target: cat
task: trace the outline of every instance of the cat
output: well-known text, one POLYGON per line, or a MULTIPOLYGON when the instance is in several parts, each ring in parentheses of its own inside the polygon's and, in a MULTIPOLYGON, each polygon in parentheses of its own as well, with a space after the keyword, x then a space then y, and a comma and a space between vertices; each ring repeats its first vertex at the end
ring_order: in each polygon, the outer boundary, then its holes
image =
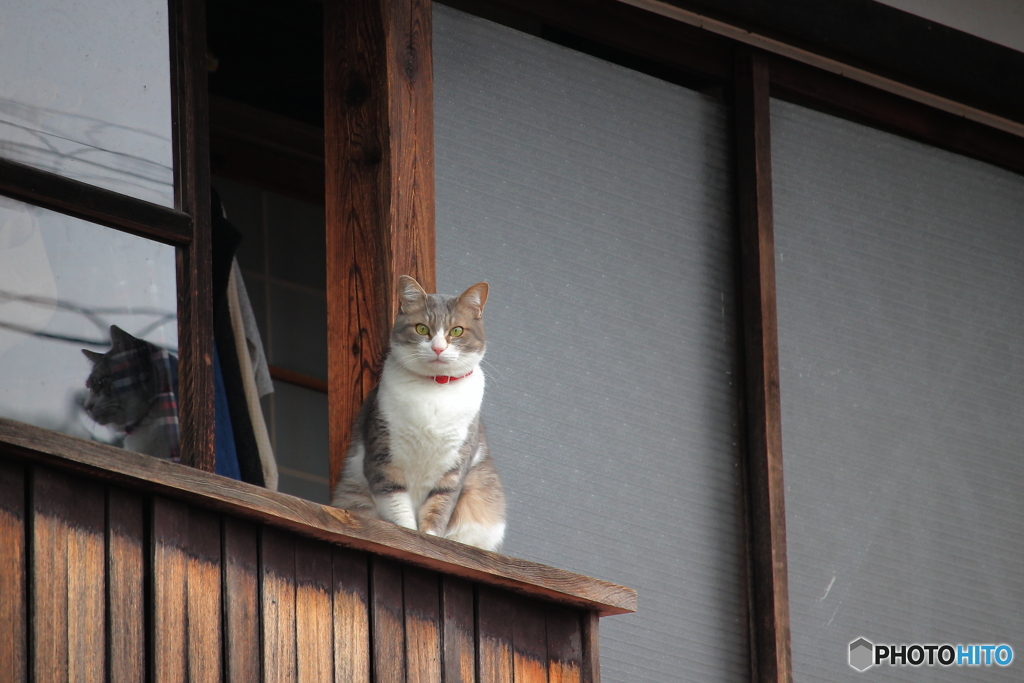
POLYGON ((112 324, 110 328, 111 348, 106 354, 83 349, 83 354, 94 364, 86 383, 88 393, 83 408, 98 424, 107 425, 125 433, 124 446, 127 450, 176 461, 180 460, 179 454, 180 442, 177 411, 177 359, 164 349, 135 337, 112 324))
POLYGON ((505 534, 505 497, 489 451, 480 413, 485 381, 480 365, 486 345, 482 316, 488 293, 487 282, 476 283, 456 298, 427 293, 413 277, 400 276, 397 290, 400 307, 390 338, 390 348, 379 383, 367 396, 355 421, 342 477, 332 493, 332 506, 489 550, 499 550, 505 534))

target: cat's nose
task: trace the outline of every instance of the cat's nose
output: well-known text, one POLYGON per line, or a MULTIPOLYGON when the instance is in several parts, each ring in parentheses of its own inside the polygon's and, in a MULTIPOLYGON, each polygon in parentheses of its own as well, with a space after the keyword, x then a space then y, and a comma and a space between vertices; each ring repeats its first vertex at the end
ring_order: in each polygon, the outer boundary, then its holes
POLYGON ((434 351, 437 356, 440 356, 446 348, 447 347, 440 347, 435 345, 431 347, 433 351, 434 351))

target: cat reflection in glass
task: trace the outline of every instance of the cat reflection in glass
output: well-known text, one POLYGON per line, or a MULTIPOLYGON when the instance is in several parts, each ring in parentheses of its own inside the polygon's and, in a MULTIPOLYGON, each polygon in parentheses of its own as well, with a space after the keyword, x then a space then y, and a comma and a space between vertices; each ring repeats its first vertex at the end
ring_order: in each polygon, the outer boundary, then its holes
POLYGON ((480 413, 485 381, 480 365, 486 347, 482 316, 488 293, 488 283, 476 283, 456 298, 427 293, 413 277, 401 276, 398 284, 399 311, 390 338, 390 348, 379 384, 368 394, 353 425, 351 442, 340 481, 334 489, 331 504, 355 513, 490 550, 499 549, 505 533, 505 501, 502 487, 488 450, 480 413))
POLYGON ((105 354, 83 349, 83 353, 94 364, 86 383, 88 392, 84 405, 86 411, 99 425, 106 425, 125 433, 124 447, 129 450, 166 459, 179 460, 179 430, 176 393, 178 381, 177 372, 177 359, 166 350, 135 337, 114 325, 110 326, 111 349, 105 354))

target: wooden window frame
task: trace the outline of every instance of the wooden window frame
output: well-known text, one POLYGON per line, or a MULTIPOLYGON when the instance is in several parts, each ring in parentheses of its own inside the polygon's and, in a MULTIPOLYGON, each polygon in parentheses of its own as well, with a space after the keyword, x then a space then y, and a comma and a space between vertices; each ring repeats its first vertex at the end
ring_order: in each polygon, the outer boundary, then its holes
POLYGON ((0 193, 11 198, 175 247, 176 255, 179 349, 179 412, 182 463, 207 471, 214 471, 214 446, 210 205, 206 87, 205 19, 203 0, 168 0, 170 43, 169 53, 172 118, 172 151, 174 175, 174 208, 162 206, 9 160, 0 159, 0 193))
MULTIPOLYGON (((1024 55, 879 5, 868 8, 855 0, 828 0, 843 22, 812 23, 823 15, 817 0, 794 0, 775 17, 752 5, 726 11, 710 0, 468 0, 452 3, 554 30, 700 81, 717 83, 734 107, 738 268, 740 287, 739 326, 743 341, 744 468, 752 681, 792 681, 791 671, 771 191, 770 96, 788 99, 1024 174, 1024 115, 1019 93, 1003 89, 993 63, 1024 71, 1024 55), (891 33, 911 36, 908 45, 851 46, 850 38, 878 22, 891 22, 891 33), (915 66, 914 56, 960 61, 946 71, 915 66), (957 44, 960 54, 942 56, 943 40, 957 44)), ((435 281, 430 0, 325 0, 325 173, 327 229, 330 456, 333 484, 344 458, 352 416, 377 378, 395 306, 393 283, 399 273, 413 274, 431 289, 435 281)), ((182 462, 207 472, 214 470, 208 113, 204 0, 169 0, 170 11, 175 208, 159 206, 14 162, 0 160, 0 194, 177 247, 182 462)), ((0 444, 22 452, 90 452, 79 440, 2 421, 0 444)), ((89 471, 103 471, 102 453, 89 461, 89 471)), ((200 496, 217 497, 209 481, 200 496)), ((288 510, 276 510, 270 518, 287 519, 288 510)))

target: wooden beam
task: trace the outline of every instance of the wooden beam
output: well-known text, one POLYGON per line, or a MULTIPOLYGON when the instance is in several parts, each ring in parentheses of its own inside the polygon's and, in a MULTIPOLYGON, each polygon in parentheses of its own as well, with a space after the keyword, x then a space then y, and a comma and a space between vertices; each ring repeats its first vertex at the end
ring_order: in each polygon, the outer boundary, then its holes
POLYGON ((179 211, 92 185, 13 161, 0 159, 0 194, 47 209, 175 246, 188 245, 192 237, 192 221, 190 216, 179 211))
POLYGON ((747 497, 749 519, 752 611, 751 652, 755 681, 779 683, 792 681, 788 600, 777 324, 774 253, 770 132, 769 71, 763 54, 741 49, 737 55, 735 87, 737 178, 745 384, 747 497))
POLYGON ((173 0, 171 4, 172 98, 174 141, 175 207, 192 217, 193 237, 189 244, 177 250, 179 357, 179 411, 182 462, 205 471, 214 472, 215 460, 214 433, 212 258, 211 240, 210 190, 205 29, 205 8, 203 0, 173 0))
POLYGON ((763 37, 792 47, 802 52, 819 56, 899 82, 1024 124, 1024 90, 1020 86, 1020 74, 1024 68, 1024 53, 878 2, 859 0, 788 0, 784 2, 760 2, 752 0, 669 0, 665 3, 646 0, 622 0, 657 10, 677 8, 699 19, 701 26, 719 22, 736 27, 745 42, 763 37))
POLYGON ((78 438, 0 417, 0 462, 11 460, 35 463, 77 473, 104 482, 111 482, 133 491, 145 492, 281 529, 306 538, 313 538, 496 587, 504 587, 523 595, 597 613, 603 616, 636 611, 637 593, 629 588, 410 530, 383 521, 363 519, 345 511, 137 453, 78 438))
POLYGON ((729 40, 681 22, 668 20, 653 12, 633 6, 637 0, 558 0, 443 0, 443 4, 486 18, 596 56, 698 90, 729 80, 732 69, 732 49, 729 40), (656 64, 663 68, 649 68, 656 64))
POLYGON ((330 475, 331 488, 338 481, 345 457, 351 423, 362 401, 377 381, 397 306, 394 293, 398 275, 411 274, 430 292, 435 286, 431 25, 430 0, 326 0, 325 5, 325 141, 330 475))
POLYGON ((1000 166, 1019 174, 1024 173, 1024 138, 957 114, 937 109, 918 101, 852 80, 847 77, 776 55, 768 55, 771 78, 771 91, 774 96, 928 144, 933 146, 1000 166))

